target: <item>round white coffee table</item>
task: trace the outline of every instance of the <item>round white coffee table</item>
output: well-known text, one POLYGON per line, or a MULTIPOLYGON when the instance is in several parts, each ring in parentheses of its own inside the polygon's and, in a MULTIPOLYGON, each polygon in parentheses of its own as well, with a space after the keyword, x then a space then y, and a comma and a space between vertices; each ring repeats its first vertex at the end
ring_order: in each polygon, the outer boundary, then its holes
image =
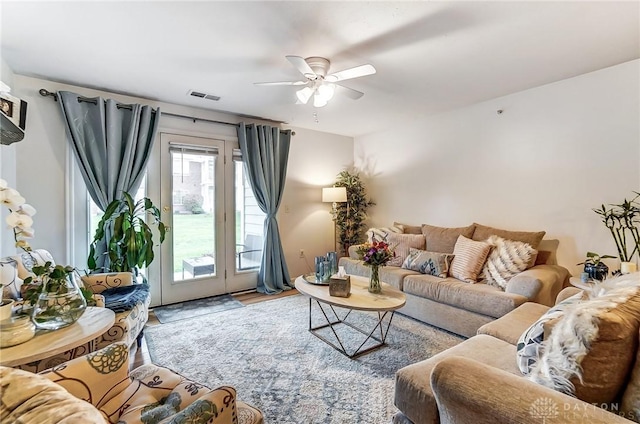
POLYGON ((406 296, 401 291, 381 281, 382 292, 378 294, 368 293, 368 278, 351 275, 350 279, 351 293, 349 297, 341 297, 329 296, 329 285, 320 285, 309 283, 301 276, 296 279, 295 286, 298 291, 309 298, 309 331, 316 336, 349 358, 354 358, 385 345, 387 336, 395 311, 406 304, 406 296), (335 327, 341 324, 346 325, 367 336, 362 344, 351 353, 348 353, 335 327), (378 318, 377 322, 371 330, 365 330, 346 320, 353 310, 360 311, 370 311, 377 312, 378 318), (327 324, 312 326, 312 304, 315 301, 327 324), (337 345, 322 335, 317 331, 325 328, 330 328, 336 341, 337 345), (333 306, 348 309, 346 315, 340 318, 333 306), (378 342, 365 348, 364 347, 370 339, 378 342), (329 318, 328 310, 332 311, 333 317, 329 318), (327 310, 323 305, 329 306, 327 310), (375 334, 379 329, 379 335, 375 334))
POLYGON ((109 309, 98 307, 88 307, 82 316, 74 323, 67 327, 53 331, 38 331, 35 337, 24 343, 17 345, 0 349, 0 365, 14 367, 45 359, 70 350, 96 339, 114 325, 115 313, 109 309))

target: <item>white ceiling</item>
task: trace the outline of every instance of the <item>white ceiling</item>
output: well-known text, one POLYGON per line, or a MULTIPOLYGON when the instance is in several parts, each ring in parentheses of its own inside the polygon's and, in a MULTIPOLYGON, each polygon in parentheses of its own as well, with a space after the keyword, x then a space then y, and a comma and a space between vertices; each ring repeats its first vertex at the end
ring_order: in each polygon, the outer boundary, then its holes
POLYGON ((460 107, 640 58, 640 2, 620 2, 180 2, 0 2, 1 25, 1 57, 15 73, 178 104, 264 117, 297 126, 351 136, 366 134, 414 118, 460 107), (285 59, 285 55, 329 57, 332 72, 369 62, 377 68, 378 74, 348 81, 343 84, 366 93, 357 101, 337 96, 324 108, 295 104, 295 87, 269 87, 252 85, 260 81, 299 80, 300 73, 285 59), (190 89, 221 96, 219 103, 186 96, 190 89))

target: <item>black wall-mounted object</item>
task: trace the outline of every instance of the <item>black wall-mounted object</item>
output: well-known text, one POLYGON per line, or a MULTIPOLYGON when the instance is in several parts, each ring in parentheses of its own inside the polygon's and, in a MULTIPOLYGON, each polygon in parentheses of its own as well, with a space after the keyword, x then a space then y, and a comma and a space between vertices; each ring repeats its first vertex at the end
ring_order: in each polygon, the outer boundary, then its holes
POLYGON ((26 121, 27 103, 23 100, 17 98, 3 92, 0 96, 0 144, 7 145, 20 141, 24 138, 26 126, 26 121))

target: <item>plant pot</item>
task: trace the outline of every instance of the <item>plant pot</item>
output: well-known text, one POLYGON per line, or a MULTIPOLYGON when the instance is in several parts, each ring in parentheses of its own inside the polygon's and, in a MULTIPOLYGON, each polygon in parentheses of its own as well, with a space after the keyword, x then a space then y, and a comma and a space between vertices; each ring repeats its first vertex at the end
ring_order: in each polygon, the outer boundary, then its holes
POLYGON ((37 301, 32 310, 31 314, 32 320, 38 329, 45 330, 56 330, 70 325, 79 319, 86 309, 86 301, 73 276, 69 276, 66 281, 67 283, 65 287, 54 292, 45 291, 40 293, 37 301))
POLYGON ((584 272, 588 274, 590 279, 600 281, 604 280, 607 277, 609 270, 608 266, 601 262, 597 264, 584 264, 584 272))
POLYGON ((621 274, 629 274, 637 271, 637 265, 633 262, 621 262, 621 269, 620 267, 621 274))

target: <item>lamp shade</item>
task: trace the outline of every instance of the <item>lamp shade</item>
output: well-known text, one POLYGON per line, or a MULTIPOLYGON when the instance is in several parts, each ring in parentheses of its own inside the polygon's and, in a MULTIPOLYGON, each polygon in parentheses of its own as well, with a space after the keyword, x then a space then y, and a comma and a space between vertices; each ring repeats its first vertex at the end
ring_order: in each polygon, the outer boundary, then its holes
POLYGON ((322 202, 347 202, 347 195, 345 187, 330 187, 328 188, 322 188, 322 202))

